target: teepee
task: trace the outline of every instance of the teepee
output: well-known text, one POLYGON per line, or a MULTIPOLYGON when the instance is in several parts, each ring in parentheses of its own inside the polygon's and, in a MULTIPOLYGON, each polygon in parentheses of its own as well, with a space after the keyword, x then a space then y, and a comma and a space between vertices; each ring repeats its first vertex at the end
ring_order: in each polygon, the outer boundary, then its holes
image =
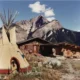
POLYGON ((22 72, 26 72, 28 70, 29 66, 29 64, 26 60, 23 54, 19 49, 16 43, 16 36, 15 31, 15 27, 12 27, 8 29, 7 29, 4 27, 6 26, 2 27, 2 39, 0 41, 0 74, 8 74, 15 71, 22 72), (8 31, 8 35, 7 33, 8 31))

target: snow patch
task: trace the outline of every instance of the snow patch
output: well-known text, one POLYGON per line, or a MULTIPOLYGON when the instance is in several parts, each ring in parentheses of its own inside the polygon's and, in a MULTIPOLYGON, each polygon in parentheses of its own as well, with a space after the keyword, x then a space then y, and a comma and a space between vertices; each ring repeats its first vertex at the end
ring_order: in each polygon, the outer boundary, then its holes
POLYGON ((52 35, 53 32, 51 31, 48 36, 48 37, 52 35))
POLYGON ((64 29, 62 29, 62 32, 64 32, 64 29))
POLYGON ((68 30, 67 33, 69 32, 68 30))
POLYGON ((50 38, 50 42, 52 39, 53 38, 50 38))
POLYGON ((55 33, 56 33, 55 29, 54 32, 55 33))
POLYGON ((46 39, 46 35, 45 34, 44 39, 46 39))

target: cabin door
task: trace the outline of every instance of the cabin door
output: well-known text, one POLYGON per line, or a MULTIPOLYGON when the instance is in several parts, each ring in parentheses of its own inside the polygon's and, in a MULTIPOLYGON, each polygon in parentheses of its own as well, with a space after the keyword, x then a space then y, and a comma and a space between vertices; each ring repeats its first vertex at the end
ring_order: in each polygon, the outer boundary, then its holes
POLYGON ((18 60, 16 58, 12 58, 11 61, 11 71, 12 73, 19 72, 20 68, 20 66, 18 60))
POLYGON ((39 46, 38 45, 34 45, 33 50, 34 53, 39 53, 39 46))
POLYGON ((52 47, 47 45, 41 45, 40 48, 40 54, 44 56, 51 56, 52 52, 52 47))

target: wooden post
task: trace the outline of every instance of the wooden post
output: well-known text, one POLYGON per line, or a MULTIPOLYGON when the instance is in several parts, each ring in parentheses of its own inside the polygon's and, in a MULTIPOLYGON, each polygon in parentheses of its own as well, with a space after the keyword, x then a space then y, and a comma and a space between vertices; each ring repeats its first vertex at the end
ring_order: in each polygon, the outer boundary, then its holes
POLYGON ((37 53, 37 47, 38 46, 34 45, 34 53, 37 53))

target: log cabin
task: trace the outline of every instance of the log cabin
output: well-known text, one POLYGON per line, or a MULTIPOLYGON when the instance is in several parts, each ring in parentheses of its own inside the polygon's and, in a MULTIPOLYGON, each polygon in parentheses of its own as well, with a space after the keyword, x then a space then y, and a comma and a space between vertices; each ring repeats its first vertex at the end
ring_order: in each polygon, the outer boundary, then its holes
POLYGON ((30 53, 31 55, 31 53, 36 54, 37 54, 37 53, 42 55, 45 56, 50 56, 52 53, 52 47, 53 47, 51 43, 45 40, 38 38, 34 38, 23 42, 16 43, 18 44, 18 46, 22 52, 28 54, 26 53, 30 53))
MULTIPOLYGON (((26 54, 28 53, 33 54, 31 53, 36 54, 40 54, 44 56, 53 56, 52 48, 53 50, 53 47, 56 51, 56 55, 62 55, 63 57, 63 54, 61 50, 64 48, 64 49, 69 50, 72 52, 76 52, 80 52, 80 46, 75 46, 77 45, 67 43, 65 42, 54 44, 45 40, 38 38, 33 38, 22 42, 18 42, 17 44, 21 51, 26 54)), ((73 53, 73 54, 74 54, 75 53, 73 53)))

